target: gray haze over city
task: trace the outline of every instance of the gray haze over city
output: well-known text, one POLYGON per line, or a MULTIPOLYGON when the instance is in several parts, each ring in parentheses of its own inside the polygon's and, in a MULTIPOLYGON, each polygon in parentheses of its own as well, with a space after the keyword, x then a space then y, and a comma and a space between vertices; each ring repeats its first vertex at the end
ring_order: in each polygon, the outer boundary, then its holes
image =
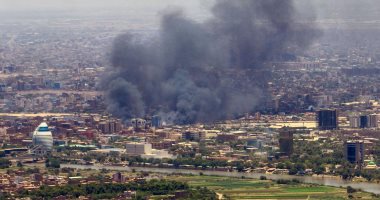
MULTIPOLYGON (((64 14, 69 15, 87 15, 94 16, 106 14, 115 15, 119 15, 128 14, 128 12, 135 12, 141 15, 147 15, 156 14, 170 6, 182 7, 188 12, 190 16, 203 15, 207 17, 208 11, 207 7, 211 6, 214 0, 127 0, 109 0, 105 1, 99 0, 0 0, 0 7, 1 15, 17 15, 22 17, 26 17, 33 15, 44 17, 49 17, 49 14, 54 15, 64 14), (92 11, 89 13, 83 13, 83 11, 92 11), (39 11, 39 14, 33 11, 39 11)), ((354 19, 369 20, 377 19, 380 14, 377 8, 380 6, 380 2, 376 0, 331 0, 296 0, 295 5, 302 10, 305 15, 308 15, 310 10, 315 10, 319 19, 354 19)))
POLYGON ((380 0, 0 0, 0 199, 246 199, 380 199, 380 0))
MULTIPOLYGON (((204 1, 166 0, 162 1, 152 0, 141 0, 137 1, 127 0, 94 1, 82 0, 78 1, 16 0, 0 0, 0 21, 17 20, 24 24, 33 19, 41 29, 49 28, 51 23, 73 20, 82 20, 85 25, 77 27, 85 34, 88 24, 112 24, 115 30, 103 49, 103 62, 115 67, 108 70, 114 71, 102 81, 102 88, 106 90, 108 108, 111 113, 123 118, 142 117, 147 114, 161 114, 179 123, 193 123, 199 121, 216 120, 234 117, 254 110, 267 95, 267 87, 260 84, 266 80, 257 80, 262 74, 251 73, 246 78, 221 75, 215 72, 227 69, 224 65, 237 66, 244 68, 265 69, 264 63, 290 53, 294 55, 307 48, 318 38, 331 36, 323 28, 333 23, 335 28, 356 21, 372 21, 380 14, 376 9, 380 2, 373 0, 358 1, 350 0, 339 0, 331 1, 315 0, 311 1, 297 0, 284 2, 278 1, 264 1, 267 8, 260 8, 261 1, 254 1, 252 6, 241 3, 234 4, 229 2, 209 0, 204 1), (242 29, 241 33, 228 33, 228 29, 233 27, 228 17, 232 17, 244 24, 249 24, 242 19, 249 17, 257 23, 261 20, 272 21, 273 25, 269 28, 253 26, 249 29, 242 29), (156 66, 157 73, 153 77, 147 74, 152 68, 144 66, 146 72, 133 72, 129 68, 138 68, 142 65, 156 66), (199 80, 187 77, 188 69, 196 65, 205 65, 197 68, 198 72, 191 75, 199 80), (149 38, 162 40, 156 44, 139 44, 136 40, 145 40, 149 38), (225 44, 226 38, 247 38, 232 44, 225 44), (166 48, 166 53, 149 52, 151 48, 166 48), (167 55, 174 55, 173 51, 184 52, 185 48, 187 52, 169 59, 167 55), (288 52, 289 45, 297 46, 299 52, 288 52), (140 59, 127 57, 134 54, 144 48, 144 53, 136 54, 140 59), (187 83, 187 88, 180 91, 174 88, 182 88, 186 85, 179 84, 180 80, 187 83), (110 80, 122 78, 123 82, 116 83, 110 80), (257 16, 250 16, 251 10, 256 10, 257 16), (190 46, 195 42, 201 42, 202 46, 190 46), (218 66, 220 69, 206 69, 211 66, 218 66), (216 54, 216 49, 228 49, 224 52, 220 51, 216 54), (209 78, 206 73, 216 80, 204 81, 209 78), (182 67, 186 68, 184 73, 177 70, 182 67), (118 37, 113 48, 111 42, 118 37), (203 29, 215 26, 212 31, 203 29), (162 87, 156 84, 167 81, 162 87), (146 86, 146 81, 156 86, 146 86), (241 4, 250 8, 238 8, 241 4), (183 43, 186 39, 182 37, 187 37, 189 44, 183 43), (251 53, 244 55, 235 51, 251 53), (208 37, 216 38, 212 43, 208 37), (163 35, 171 35, 170 40, 163 35), (238 45, 251 43, 244 47, 238 45), (248 82, 240 81, 249 78, 248 82), (262 13, 257 11, 268 9, 262 13), (244 33, 251 33, 248 37, 244 33), (206 51, 201 48, 211 49, 206 51), (202 57, 196 56, 203 53, 202 57), (277 9, 277 13, 271 12, 277 9), (172 45, 172 49, 166 47, 172 45), (274 32, 270 29, 279 30, 274 32), (166 72, 175 73, 170 75, 166 72), (188 60, 190 55, 192 61, 188 60), (218 5, 231 4, 224 6, 218 5), (205 77, 201 78, 202 73, 205 77)), ((358 37, 357 33, 353 33, 354 37, 358 37)), ((100 33, 102 28, 98 27, 100 33)))

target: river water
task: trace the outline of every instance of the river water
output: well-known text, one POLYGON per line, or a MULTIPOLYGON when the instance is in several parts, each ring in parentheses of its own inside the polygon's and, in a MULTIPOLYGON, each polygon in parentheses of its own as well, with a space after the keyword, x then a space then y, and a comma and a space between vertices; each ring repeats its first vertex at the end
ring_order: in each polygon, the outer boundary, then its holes
POLYGON ((306 183, 322 185, 338 187, 345 187, 350 186, 356 189, 360 189, 367 192, 378 194, 380 194, 380 184, 375 183, 359 182, 354 182, 332 177, 325 177, 299 176, 286 175, 268 174, 252 173, 232 172, 210 171, 193 170, 185 169, 161 168, 155 168, 133 167, 112 166, 94 165, 81 165, 65 164, 61 164, 61 167, 73 168, 78 169, 93 169, 97 170, 104 169, 119 171, 132 171, 133 169, 139 172, 150 172, 170 174, 175 173, 188 174, 197 175, 201 172, 205 175, 217 176, 234 177, 238 178, 243 176, 247 178, 251 178, 258 179, 262 176, 266 176, 268 180, 269 179, 273 180, 284 179, 289 180, 296 179, 302 182, 306 183))

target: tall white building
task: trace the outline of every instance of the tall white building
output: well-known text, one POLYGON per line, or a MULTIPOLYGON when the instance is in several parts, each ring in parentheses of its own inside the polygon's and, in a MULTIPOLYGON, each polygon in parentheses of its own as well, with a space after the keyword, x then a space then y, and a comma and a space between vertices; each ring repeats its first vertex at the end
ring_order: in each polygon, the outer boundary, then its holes
POLYGON ((51 151, 53 146, 53 139, 51 131, 49 129, 48 125, 44 122, 37 127, 33 133, 33 137, 32 138, 34 149, 31 151, 36 154, 46 154, 46 153, 51 151))
POLYGON ((173 159, 177 157, 171 154, 166 150, 160 150, 152 149, 152 144, 148 143, 138 143, 134 142, 136 143, 127 143, 126 146, 126 153, 129 155, 136 156, 140 156, 147 159, 152 158, 160 159, 167 158, 173 159))

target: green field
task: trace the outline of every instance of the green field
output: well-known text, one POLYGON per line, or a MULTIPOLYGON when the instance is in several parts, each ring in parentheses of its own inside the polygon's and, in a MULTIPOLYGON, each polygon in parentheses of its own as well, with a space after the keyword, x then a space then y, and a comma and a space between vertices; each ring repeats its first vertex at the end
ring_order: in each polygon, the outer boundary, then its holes
MULTIPOLYGON (((170 176, 169 179, 186 182, 190 185, 196 187, 207 187, 219 194, 226 195, 226 199, 244 199, 248 200, 261 199, 289 199, 287 200, 298 199, 323 200, 336 200, 349 199, 345 188, 339 188, 306 184, 302 184, 280 185, 273 181, 268 180, 264 181, 251 179, 244 179, 209 176, 170 176)), ((358 192, 353 195, 353 199, 380 199, 374 197, 368 193, 358 192)))

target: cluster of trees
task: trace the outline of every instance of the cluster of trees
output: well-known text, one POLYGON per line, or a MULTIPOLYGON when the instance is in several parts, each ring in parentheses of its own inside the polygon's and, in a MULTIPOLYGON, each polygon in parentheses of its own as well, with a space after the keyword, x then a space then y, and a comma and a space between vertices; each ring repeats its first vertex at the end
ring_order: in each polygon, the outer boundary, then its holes
POLYGON ((361 176, 365 178, 369 181, 380 180, 380 171, 378 170, 362 170, 360 173, 361 176))
POLYGON ((189 195, 182 199, 188 200, 192 200, 196 199, 203 200, 216 200, 218 199, 216 193, 210 190, 205 187, 197 187, 197 188, 190 190, 189 195))
MULTIPOLYGON (((294 152, 288 161, 277 163, 277 168, 282 169, 288 169, 290 175, 294 175, 307 169, 312 169, 314 173, 319 174, 325 174, 325 166, 333 166, 344 163, 348 163, 344 159, 342 148, 337 148, 339 147, 333 145, 333 141, 324 142, 316 141, 311 142, 303 141, 294 141, 294 152), (323 153, 325 149, 333 150, 333 153, 323 153)), ((335 170, 332 167, 331 170, 335 170)))
POLYGON ((54 168, 58 169, 60 168, 60 164, 61 162, 58 158, 54 158, 50 157, 46 159, 45 163, 45 167, 48 168, 54 168))
POLYGON ((180 157, 176 159, 157 159, 151 158, 147 159, 137 156, 129 157, 131 156, 127 156, 120 159, 123 161, 128 161, 130 166, 134 165, 138 163, 145 163, 156 164, 162 167, 164 163, 171 164, 172 164, 174 168, 180 168, 181 165, 187 165, 191 166, 195 168, 201 167, 203 169, 209 168, 214 169, 218 167, 224 167, 233 168, 239 171, 243 171, 244 168, 248 168, 249 167, 253 168, 257 166, 259 164, 256 162, 249 162, 239 161, 229 162, 222 160, 212 160, 204 159, 200 157, 190 158, 192 157, 180 157))
POLYGON ((11 165, 11 163, 8 159, 0 158, 0 169, 2 169, 9 168, 11 165))
POLYGON ((297 179, 288 180, 286 179, 279 179, 275 181, 277 182, 275 183, 280 184, 288 185, 293 184, 297 184, 302 183, 297 179))
MULTIPOLYGON (((326 142, 316 141, 311 142, 301 141, 294 141, 294 153, 291 157, 289 161, 278 163, 277 167, 283 169, 289 169, 289 174, 293 175, 300 171, 307 169, 312 169, 314 173, 319 174, 325 174, 325 167, 329 165, 330 171, 327 173, 330 173, 341 176, 344 179, 350 179, 356 177, 363 177, 370 181, 376 180, 380 180, 380 170, 367 170, 356 168, 356 165, 348 162, 344 157, 343 152, 343 148, 339 145, 330 140, 326 142), (330 153, 323 153, 327 149, 334 151, 330 153), (335 165, 341 165, 341 168, 335 168, 335 165)), ((377 145, 373 151, 375 158, 380 158, 380 147, 377 145)))
MULTIPOLYGON (((25 173, 29 175, 32 174, 36 173, 40 173, 40 169, 35 167, 33 168, 20 168, 23 169, 25 173)), ((12 174, 16 172, 16 171, 11 169, 7 169, 7 173, 6 171, 7 174, 12 174)))
POLYGON ((292 162, 300 165, 300 168, 304 169, 306 168, 313 169, 314 172, 321 174, 323 173, 326 165, 333 165, 342 164, 344 161, 343 150, 336 145, 331 145, 335 142, 331 141, 325 142, 314 141, 316 142, 295 141, 295 152, 291 159, 292 162), (333 153, 325 153, 322 151, 327 149, 333 150, 333 153))
POLYGON ((378 142, 374 145, 374 148, 372 152, 374 156, 374 158, 376 162, 380 162, 380 141, 378 142))
POLYGON ((59 153, 63 153, 70 154, 71 151, 75 151, 86 152, 93 150, 97 149, 96 148, 84 147, 68 146, 57 146, 59 147, 55 147, 56 151, 59 153))
POLYGON ((0 192, 0 200, 6 200, 11 199, 12 196, 10 194, 2 192, 0 192))
POLYGON ((230 163, 226 162, 228 161, 214 160, 210 160, 202 159, 201 157, 197 157, 195 158, 178 158, 173 160, 169 160, 168 162, 169 164, 173 164, 173 166, 177 168, 181 166, 179 165, 190 165, 196 167, 201 167, 205 170, 208 166, 212 168, 221 167, 225 167, 229 166, 230 163))
POLYGON ((336 170, 336 174, 340 175, 343 179, 351 179, 355 177, 362 177, 368 180, 369 181, 375 181, 375 180, 379 181, 380 179, 380 171, 378 170, 367 170, 363 169, 355 168, 355 165, 347 162, 343 164, 342 167, 336 170))
POLYGON ((103 163, 103 162, 108 161, 113 163, 117 163, 121 160, 119 159, 124 157, 125 156, 121 156, 118 152, 111 152, 109 155, 96 153, 89 153, 82 158, 84 161, 89 162, 95 160, 95 161, 103 163))
POLYGON ((110 199, 116 197, 125 191, 137 191, 136 199, 144 199, 148 196, 153 195, 166 195, 173 194, 177 191, 187 191, 189 199, 216 199, 216 195, 211 191, 205 188, 197 189, 192 189, 185 183, 178 182, 174 181, 164 180, 151 180, 146 182, 140 183, 132 182, 134 183, 120 184, 113 183, 101 184, 75 185, 69 185, 53 187, 43 186, 37 190, 29 191, 23 190, 17 194, 19 198, 25 197, 29 197, 33 199, 50 199, 59 196, 64 196, 68 198, 77 198, 80 196, 89 196, 94 199, 110 199), (209 198, 203 198, 205 197, 211 197, 209 198))

